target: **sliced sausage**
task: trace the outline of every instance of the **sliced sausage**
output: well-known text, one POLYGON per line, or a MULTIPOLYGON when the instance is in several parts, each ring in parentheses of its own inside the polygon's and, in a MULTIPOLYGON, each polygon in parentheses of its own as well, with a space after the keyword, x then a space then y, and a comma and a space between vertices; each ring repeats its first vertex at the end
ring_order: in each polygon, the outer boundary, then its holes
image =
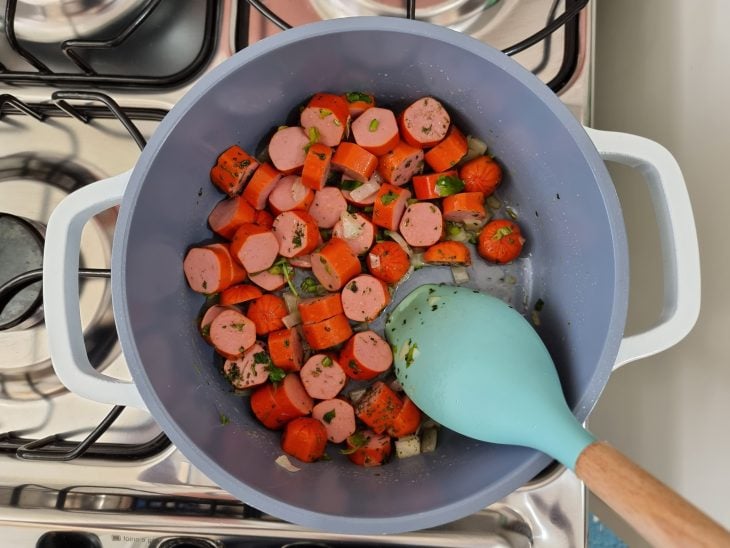
POLYGON ((247 317, 237 310, 230 308, 222 312, 211 322, 210 331, 210 338, 213 345, 218 352, 225 357, 232 358, 243 356, 244 352, 256 342, 256 329, 254 323, 247 317))
POLYGON ((401 186, 409 182, 411 178, 422 170, 423 166, 424 155, 423 150, 411 146, 404 142, 399 142, 393 149, 379 158, 377 169, 385 181, 396 186, 401 186))
POLYGON ((349 122, 349 110, 347 101, 340 96, 327 93, 318 93, 313 96, 307 105, 302 111, 300 117, 300 123, 304 129, 316 128, 318 136, 318 142, 331 147, 337 146, 342 139, 349 122))
POLYGON ((321 190, 325 185, 330 172, 331 160, 333 152, 331 148, 321 143, 314 143, 309 149, 306 155, 301 174, 303 184, 308 187, 314 190, 321 190))
POLYGON ((442 203, 444 219, 451 222, 466 223, 474 223, 482 221, 486 218, 486 211, 484 205, 484 194, 481 192, 464 192, 451 195, 444 198, 442 203))
POLYGON ((355 180, 364 183, 369 180, 378 165, 378 158, 374 155, 358 145, 354 143, 346 142, 342 142, 337 148, 332 159, 332 164, 333 168, 343 173, 346 178, 355 180))
POLYGON ((343 94, 343 98, 347 101, 351 119, 354 119, 368 109, 376 106, 375 102, 375 98, 372 94, 354 91, 343 94))
POLYGON ((368 254, 366 259, 368 268, 371 274, 389 284, 396 284, 407 274, 411 266, 409 257, 403 248, 395 242, 389 241, 383 241, 375 244, 368 254))
POLYGON ((217 293, 230 286, 233 282, 233 268, 230 256, 219 248, 207 246, 190 248, 183 262, 183 269, 187 282, 191 289, 197 292, 207 294, 217 293))
POLYGON ((369 322, 375 320, 382 311, 390 302, 390 294, 387 285, 377 278, 368 274, 362 274, 349 281, 344 287, 341 294, 342 307, 345 315, 351 320, 358 322, 369 322))
POLYGON ((311 254, 304 254, 299 256, 293 257, 289 261, 292 266, 303 269, 311 269, 311 254))
POLYGON ((340 296, 338 293, 331 293, 323 296, 300 300, 298 304, 298 308, 303 324, 316 323, 322 321, 343 313, 340 296))
POLYGON ((309 207, 314 197, 314 192, 302 184, 299 176, 290 175, 280 179, 269 196, 268 200, 271 210, 277 215, 284 211, 299 210, 307 210, 309 207))
POLYGON ((288 258, 309 253, 317 247, 320 235, 316 221, 310 214, 304 211, 296 210, 281 212, 275 219, 272 228, 272 230, 278 242, 279 250, 279 254, 288 258))
POLYGON ((399 224, 402 216, 407 206, 407 202, 411 195, 409 190, 388 184, 384 183, 378 192, 373 207, 373 215, 372 220, 374 224, 393 231, 397 230, 399 224))
POLYGON ((333 236, 319 251, 312 253, 312 272, 322 286, 331 291, 337 291, 353 277, 361 272, 360 262, 345 240, 333 236))
POLYGON ((300 371, 303 361, 303 348, 301 339, 299 332, 296 328, 291 328, 272 332, 268 336, 268 344, 269 354, 274 365, 288 372, 300 371))
POLYGON ((306 150, 309 144, 309 138, 303 128, 298 126, 281 128, 273 135, 269 143, 268 151, 271 161, 276 169, 286 174, 292 173, 302 168, 306 155, 306 150))
POLYGON ((303 462, 311 463, 322 459, 325 455, 327 443, 327 436, 326 429, 320 421, 309 417, 298 417, 287 423, 281 438, 281 448, 287 454, 303 462))
POLYGON ((255 159, 240 147, 235 144, 227 149, 218 157, 216 165, 211 169, 210 176, 212 182, 222 191, 231 196, 238 194, 257 168, 258 164, 255 159))
POLYGON ((355 407, 355 411, 358 418, 372 429, 377 434, 382 433, 391 426, 395 418, 399 413, 403 405, 398 395, 394 392, 383 382, 377 381, 372 385, 358 401, 355 407))
POLYGON ((399 229, 401 234, 409 245, 416 247, 426 247, 434 244, 440 240, 443 232, 443 218, 440 210, 436 205, 426 202, 419 202, 411 204, 407 207, 403 215, 399 224, 399 229))
POLYGON ((259 297, 262 295, 261 290, 256 286, 249 284, 236 284, 223 291, 220 295, 219 303, 224 306, 240 304, 250 301, 259 297))
POLYGON ((404 110, 400 118, 400 125, 403 138, 412 146, 420 148, 427 148, 435 145, 446 136, 450 123, 450 116, 441 103, 432 97, 424 97, 415 101, 404 110))
POLYGON ((286 279, 282 274, 272 273, 267 270, 256 273, 249 273, 249 280, 261 288, 271 292, 279 290, 286 285, 286 279))
POLYGON ((269 229, 273 226, 273 222, 274 218, 268 211, 264 210, 257 210, 255 218, 254 223, 265 228, 269 229))
POLYGON ((347 211, 347 203, 341 191, 335 187, 327 187, 316 191, 312 203, 309 208, 309 214, 313 217, 320 228, 332 228, 340 218, 340 214, 347 211))
POLYGON ((210 340, 210 327, 213 320, 221 313, 226 310, 226 307, 222 306, 215 305, 208 308, 205 312, 200 322, 200 330, 201 334, 204 339, 208 344, 212 344, 210 340))
POLYGON ((425 162, 436 172, 446 171, 453 168, 466 154, 468 150, 467 140, 461 132, 456 126, 452 126, 445 139, 435 146, 424 155, 425 162))
POLYGON ((371 221, 366 217, 358 213, 351 214, 346 212, 341 215, 340 219, 334 226, 332 236, 342 238, 356 255, 363 255, 369 250, 373 243, 375 235, 375 229, 371 221))
POLYGON ((233 237, 230 248, 232 253, 248 272, 256 273, 267 269, 272 266, 277 256, 279 249, 278 241, 273 232, 253 223, 244 223, 236 232, 233 237))
POLYGON ((348 459, 355 464, 364 467, 372 467, 379 466, 385 463, 390 455, 392 450, 391 437, 385 434, 377 434, 369 430, 364 430, 347 438, 348 459))
POLYGON ((241 196, 236 196, 222 200, 218 203, 211 212, 208 218, 208 223, 211 229, 217 234, 226 239, 230 240, 238 227, 244 223, 251 223, 255 221, 255 211, 251 205, 241 196))
POLYGON ((359 380, 368 380, 388 370, 392 364, 393 357, 390 345, 375 332, 369 330, 354 334, 341 351, 339 361, 348 377, 359 380))
POLYGON ((355 414, 352 405, 345 401, 340 399, 328 399, 315 405, 312 410, 312 418, 316 419, 322 422, 327 432, 327 436, 328 440, 334 443, 340 443, 355 432, 356 428, 355 414))
POLYGON ((243 357, 234 359, 227 359, 224 364, 223 369, 224 374, 228 381, 237 389, 241 390, 263 384, 268 380, 269 372, 260 361, 254 359, 257 354, 266 354, 264 349, 260 344, 256 343, 244 352, 243 357))
POLYGON ((331 357, 324 354, 315 354, 307 360, 300 372, 300 376, 305 389, 310 396, 315 399, 330 399, 335 397, 342 389, 346 383, 347 377, 339 364, 331 357))
POLYGON ((228 264, 231 277, 231 284, 237 284, 244 281, 246 278, 247 274, 244 268, 232 256, 229 245, 222 243, 215 243, 207 245, 206 247, 213 249, 221 253, 224 257, 225 262, 228 264))
POLYGON ((442 198, 438 185, 439 180, 443 180, 446 178, 458 178, 456 170, 444 171, 446 172, 428 174, 426 175, 415 175, 412 179, 414 193, 417 199, 422 200, 427 200, 442 198))
POLYGON ((351 125, 353 136, 357 144, 378 157, 394 149, 400 140, 398 126, 395 116, 391 110, 376 107, 369 109, 361 114, 351 125))
POLYGON ((255 209, 259 211, 263 210, 266 206, 269 195, 281 178, 283 173, 277 171, 270 163, 264 163, 258 168, 245 188, 242 195, 247 202, 255 209))
POLYGON ((277 384, 267 383, 255 390, 250 397, 250 403, 252 411, 259 421, 269 429, 280 429, 290 421, 298 417, 307 415, 311 412, 313 405, 312 399, 306 392, 297 373, 290 373, 285 376, 283 381, 277 384))
POLYGON ((302 330, 305 338, 310 347, 315 350, 321 350, 333 347, 347 340, 352 335, 352 331, 348 318, 343 314, 339 314, 327 319, 316 323, 302 324, 302 330))

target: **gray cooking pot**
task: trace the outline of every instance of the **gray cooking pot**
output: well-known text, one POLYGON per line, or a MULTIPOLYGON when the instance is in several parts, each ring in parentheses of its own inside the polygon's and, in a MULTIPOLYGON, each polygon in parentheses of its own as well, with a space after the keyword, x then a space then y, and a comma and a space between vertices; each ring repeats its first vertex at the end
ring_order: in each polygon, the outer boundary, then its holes
MULTIPOLYGON (((423 23, 399 19, 362 17, 321 22, 290 30, 250 46, 202 78, 164 118, 133 171, 76 191, 57 207, 50 220, 45 254, 44 299, 53 361, 60 379, 72 390, 94 400, 147 408, 178 448, 199 469, 233 495, 270 514, 309 527, 345 533, 390 533, 429 527, 470 514, 521 486, 550 462, 544 454, 524 448, 480 443, 442 430, 437 452, 392 462, 376 470, 357 467, 331 451, 332 461, 303 466, 300 472, 290 473, 273 462, 281 453, 279 433, 266 431, 251 416, 246 399, 235 395, 215 367, 213 353, 197 333, 195 320, 204 300, 186 287, 181 264, 187 246, 210 237, 205 217, 221 196, 209 183, 208 172, 218 153, 234 142, 252 152, 268 129, 282 123, 301 102, 316 91, 368 90, 395 109, 427 93, 443 100, 465 132, 482 137, 506 168, 500 196, 518 212, 528 243, 524 257, 508 271, 519 281, 511 298, 528 311, 539 297, 545 301, 539 331, 557 364, 568 402, 580 420, 587 418, 613 367, 662 350, 681 340, 695 322, 699 305, 699 265, 692 212, 679 168, 665 149, 639 137, 584 130, 557 97, 534 76, 500 52, 460 33, 423 23), (641 168, 652 190, 665 251, 666 310, 654 329, 622 340, 628 300, 628 264, 626 240, 620 207, 601 155, 641 168), (81 227, 93 214, 122 201, 113 245, 112 284, 114 311, 123 352, 135 383, 117 381, 93 370, 84 353, 78 314, 77 269, 81 227), (231 418, 231 424, 221 426, 221 413, 231 418)), ((471 281, 477 287, 497 288, 476 270, 471 281)))

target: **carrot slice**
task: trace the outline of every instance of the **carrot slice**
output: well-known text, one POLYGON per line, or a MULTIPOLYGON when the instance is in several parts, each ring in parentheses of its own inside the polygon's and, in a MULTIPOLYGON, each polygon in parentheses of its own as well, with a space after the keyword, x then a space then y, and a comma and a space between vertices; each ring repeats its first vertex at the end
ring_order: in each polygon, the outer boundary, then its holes
POLYGON ((342 142, 338 146, 332 159, 332 163, 333 167, 343 172, 345 176, 363 183, 368 181, 378 164, 378 158, 355 143, 347 142, 342 142))
POLYGON ((349 436, 346 440, 348 459, 355 464, 360 466, 369 467, 379 466, 385 463, 392 450, 392 444, 391 439, 388 435, 382 434, 376 434, 369 430, 364 430, 349 436))
POLYGON ((397 230, 402 216, 407 205, 407 201, 411 196, 410 191, 404 188, 385 183, 383 183, 377 193, 373 208, 372 220, 373 224, 393 231, 397 230))
POLYGON ((479 236, 478 245, 478 252, 486 260, 503 264, 509 263, 518 257, 522 249, 525 240, 518 225, 512 221, 504 219, 500 219, 489 222, 482 230, 479 236))
POLYGON ((370 427, 375 433, 380 434, 392 425, 395 418, 400 412, 403 405, 397 394, 381 381, 376 381, 367 391, 357 403, 355 409, 357 417, 364 423, 370 427))
POLYGON ((330 318, 339 314, 343 314, 343 310, 339 293, 331 293, 327 295, 301 300, 298 305, 299 312, 303 323, 306 324, 319 322, 330 318))
POLYGON ((387 430, 387 434, 398 438, 415 433, 419 427, 422 417, 422 413, 406 395, 403 400, 403 405, 400 411, 394 418, 391 425, 387 430))
POLYGON ((304 462, 313 462, 323 457, 325 452, 327 441, 327 434, 325 426, 318 420, 308 417, 300 417, 289 422, 286 426, 282 436, 281 445, 283 451, 288 454, 304 462))
POLYGON ((317 143, 312 145, 306 155, 301 175, 302 184, 314 190, 321 190, 325 185, 330 171, 332 156, 333 152, 331 148, 320 143, 317 143))
POLYGON ((299 333, 296 328, 291 328, 271 332, 268 336, 268 349, 272 362, 278 367, 288 372, 300 371, 303 360, 303 350, 299 333))
POLYGON ((247 312, 248 318, 253 321, 256 327, 256 334, 260 336, 284 328, 282 319, 289 314, 285 302, 281 297, 271 294, 265 294, 254 300, 249 306, 247 312))
POLYGON ((265 163, 258 167, 243 191, 242 195, 247 202, 257 210, 263 210, 266 206, 269 195, 283 175, 282 173, 277 170, 269 163, 265 163))
POLYGON ((258 164, 256 160, 239 146, 233 145, 224 151, 218 158, 215 166, 211 169, 210 176, 212 183, 222 191, 231 196, 238 194, 257 168, 258 164))
POLYGON ((257 298, 263 295, 262 291, 258 287, 248 284, 238 284, 225 289, 220 296, 220 305, 227 306, 243 303, 257 298))
POLYGON ((435 146, 425 154, 424 159, 433 170, 439 172, 448 170, 454 166, 466 155, 468 148, 466 138, 456 126, 452 125, 447 135, 439 144, 435 146))
POLYGON ((312 349, 316 350, 320 350, 332 347, 345 341, 352 335, 352 330, 349 321, 344 314, 339 314, 320 322, 302 325, 302 330, 305 338, 312 349))
POLYGON ((412 178, 413 187, 416 198, 420 200, 428 200, 440 198, 442 197, 438 190, 437 183, 442 177, 457 177, 457 173, 454 169, 448 171, 423 175, 417 175, 412 178))
POLYGON ((460 178, 464 181, 465 189, 469 192, 482 192, 486 197, 492 194, 500 183, 502 178, 502 169, 498 163, 488 156, 479 156, 467 162, 460 168, 459 173, 460 178))
POLYGON ((435 244, 427 249, 423 256, 423 260, 428 263, 434 264, 457 265, 462 265, 467 266, 471 264, 471 257, 468 247, 463 243, 455 241, 446 241, 435 244))
POLYGON ((368 253, 366 258, 368 269, 372 275, 389 284, 395 284, 403 278, 410 268, 410 260, 407 254, 399 244, 391 241, 384 241, 375 244, 368 253))

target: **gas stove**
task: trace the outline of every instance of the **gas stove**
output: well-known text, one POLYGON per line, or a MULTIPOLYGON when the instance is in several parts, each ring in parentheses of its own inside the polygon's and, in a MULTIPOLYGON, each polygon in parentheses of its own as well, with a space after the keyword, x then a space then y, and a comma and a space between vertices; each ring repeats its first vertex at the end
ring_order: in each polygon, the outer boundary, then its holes
MULTIPOLYGON (((390 536, 347 536, 312 531, 277 520, 231 497, 191 465, 145 411, 97 404, 67 391, 54 375, 47 348, 39 284, 32 271, 40 267, 45 225, 55 205, 74 189, 132 167, 146 141, 167 112, 195 80, 241 48, 285 27, 331 17, 370 15, 406 16, 405 2, 382 0, 327 1, 319 0, 222 1, 161 0, 102 2, 75 2, 7 0, 0 39, 0 284, 30 271, 9 300, 0 298, 0 421, 0 526, 7 546, 354 546, 387 545, 422 546, 584 546, 586 525, 584 488, 572 473, 555 464, 503 500, 471 516, 437 528, 390 536)), ((417 18, 454 28, 509 52, 553 89, 583 124, 591 121, 592 10, 590 6, 553 32, 539 33, 566 12, 577 11, 582 3, 569 0, 422 0, 415 3, 417 18), (525 39, 537 33, 535 45, 523 49, 525 39)), ((102 270, 109 268, 116 211, 111 209, 95 217, 84 230, 80 267, 87 270, 79 294, 87 350, 95 367, 121 379, 130 378, 114 330, 109 283, 102 270)))

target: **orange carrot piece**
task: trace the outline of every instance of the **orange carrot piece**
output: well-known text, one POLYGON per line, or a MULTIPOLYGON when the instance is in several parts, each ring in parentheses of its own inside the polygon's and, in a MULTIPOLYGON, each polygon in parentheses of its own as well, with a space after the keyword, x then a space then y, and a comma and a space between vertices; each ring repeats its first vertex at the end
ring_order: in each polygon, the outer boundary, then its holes
POLYGON ((333 152, 331 148, 320 143, 317 143, 312 145, 306 155, 301 175, 301 180, 302 184, 314 190, 321 190, 325 185, 330 171, 332 156, 333 152))
POLYGON ((378 165, 378 161, 377 157, 355 143, 347 142, 342 142, 338 146, 332 159, 332 163, 333 167, 343 172, 345 176, 363 183, 367 181, 372 175, 378 165))
POLYGON ((439 144, 435 146, 425 154, 424 159, 433 170, 439 172, 448 170, 452 168, 466 155, 468 148, 466 139, 459 129, 453 124, 447 135, 439 144))
POLYGON ((247 317, 256 325, 256 334, 260 336, 284 328, 283 318, 289 314, 285 302, 281 297, 271 294, 265 294, 254 300, 249 306, 247 312, 247 317))
POLYGON ((257 210, 261 210, 265 209, 269 195, 278 182, 281 178, 283 174, 277 170, 269 163, 263 163, 256 171, 253 175, 243 191, 242 195, 247 202, 257 210))
POLYGON ((319 297, 304 299, 299 302, 298 307, 303 324, 316 323, 330 318, 339 314, 343 314, 340 293, 332 293, 319 297))
POLYGON ((302 330, 305 338, 312 349, 316 350, 320 350, 332 347, 345 341, 352 335, 352 330, 349 321, 344 314, 339 314, 320 322, 302 325, 302 330))
POLYGON ((255 159, 240 147, 235 144, 224 151, 217 159, 216 165, 211 169, 210 176, 212 183, 222 191, 231 196, 238 194, 257 168, 258 164, 255 159))
POLYGON ((288 454, 304 462, 313 462, 323 457, 325 452, 327 441, 327 434, 325 426, 319 421, 310 417, 301 417, 288 422, 282 435, 281 446, 283 451, 288 454))
POLYGON ((392 425, 394 419, 400 412, 403 405, 397 394, 381 381, 375 381, 354 407, 358 418, 372 429, 375 433, 380 434, 392 425))
POLYGON ((424 254, 423 259, 426 263, 450 265, 462 265, 467 266, 471 264, 471 257, 468 247, 463 243, 455 241, 444 241, 436 244, 428 248, 424 254))
POLYGON ((478 156, 463 165, 459 170, 459 176, 464 182, 466 191, 471 192, 482 192, 486 197, 492 194, 500 183, 502 178, 502 169, 498 163, 488 156, 478 156))
POLYGON ((394 418, 391 425, 387 430, 387 434, 398 438, 412 434, 416 432, 420 424, 422 417, 422 413, 406 395, 403 400, 403 405, 400 411, 394 418))
POLYGON ((449 170, 444 172, 421 175, 415 175, 412 179, 415 197, 420 200, 428 200, 441 198, 441 194, 439 194, 436 184, 441 177, 457 177, 457 172, 454 170, 449 170))
POLYGON ((525 239, 522 235, 519 226, 515 222, 504 219, 498 219, 490 222, 483 228, 479 236, 478 245, 478 252, 484 259, 501 264, 509 263, 518 257, 522 249, 525 239))
POLYGON ((410 260, 407 254, 399 244, 391 241, 383 241, 375 244, 368 253, 366 258, 368 269, 372 275, 389 284, 394 284, 401 280, 408 271, 410 267, 410 260))
POLYGON ((227 306, 243 303, 257 298, 263 295, 262 291, 256 286, 249 284, 238 284, 229 287, 222 292, 220 296, 220 305, 227 306))

